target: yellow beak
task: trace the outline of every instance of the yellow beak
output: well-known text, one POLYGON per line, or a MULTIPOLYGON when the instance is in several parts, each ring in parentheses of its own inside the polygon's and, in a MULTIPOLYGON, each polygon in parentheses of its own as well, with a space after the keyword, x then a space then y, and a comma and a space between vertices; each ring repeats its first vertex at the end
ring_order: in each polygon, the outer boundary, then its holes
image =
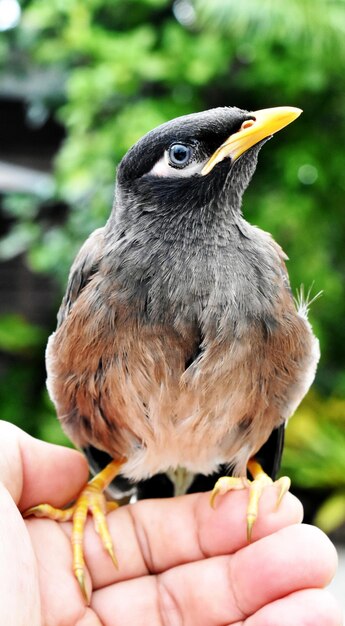
POLYGON ((251 114, 253 119, 249 119, 244 122, 238 132, 232 134, 212 155, 201 172, 201 175, 206 175, 213 169, 216 164, 222 161, 225 157, 230 157, 232 161, 236 160, 245 152, 254 145, 285 127, 297 118, 302 113, 302 109, 287 106, 285 107, 277 107, 256 111, 251 114))

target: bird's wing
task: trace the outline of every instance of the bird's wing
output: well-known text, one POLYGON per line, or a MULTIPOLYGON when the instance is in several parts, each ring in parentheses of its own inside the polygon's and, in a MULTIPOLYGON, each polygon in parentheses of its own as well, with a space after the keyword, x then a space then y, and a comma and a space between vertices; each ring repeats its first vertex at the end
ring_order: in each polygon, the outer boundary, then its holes
POLYGON ((71 268, 66 291, 59 309, 57 317, 58 323, 57 327, 59 328, 66 318, 82 290, 96 271, 102 256, 103 248, 103 244, 104 228, 99 228, 93 232, 85 242, 79 252, 71 268))

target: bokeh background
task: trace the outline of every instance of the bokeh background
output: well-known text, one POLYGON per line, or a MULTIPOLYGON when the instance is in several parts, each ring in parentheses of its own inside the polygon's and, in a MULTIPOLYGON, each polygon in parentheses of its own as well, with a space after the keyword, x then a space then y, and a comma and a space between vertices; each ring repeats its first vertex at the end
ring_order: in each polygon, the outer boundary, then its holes
POLYGON ((344 538, 345 504, 345 281, 345 157, 345 0, 291 0, 282 3, 269 0, 31 0, 0 0, 0 224, 2 235, 0 246, 0 416, 47 440, 66 443, 45 390, 44 350, 48 335, 54 330, 56 313, 74 254, 91 231, 105 222, 111 208, 116 165, 131 144, 151 128, 175 116, 221 105, 234 105, 251 110, 280 105, 296 105, 305 111, 298 121, 274 138, 261 152, 258 170, 245 197, 244 211, 248 220, 271 232, 290 257, 288 267, 294 292, 302 285, 311 298, 323 292, 310 307, 310 318, 321 345, 322 357, 315 385, 288 427, 283 470, 292 477, 294 488, 304 499, 307 518, 344 538))

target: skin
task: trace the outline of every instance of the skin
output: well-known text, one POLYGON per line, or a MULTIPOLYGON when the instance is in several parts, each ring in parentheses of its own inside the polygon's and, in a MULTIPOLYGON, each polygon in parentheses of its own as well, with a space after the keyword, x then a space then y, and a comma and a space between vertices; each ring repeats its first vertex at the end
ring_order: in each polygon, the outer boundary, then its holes
POLYGON ((109 557, 103 551, 90 521, 87 527, 85 545, 89 587, 93 589, 90 608, 85 606, 71 568, 70 524, 59 524, 47 519, 22 519, 20 511, 45 500, 58 507, 75 497, 87 480, 88 470, 85 460, 78 452, 38 441, 11 425, 0 422, 0 511, 0 571, 1 623, 16 626, 144 626, 204 626, 292 626, 341 626, 340 611, 332 597, 324 588, 334 575, 336 564, 335 549, 325 535, 314 527, 301 525, 302 511, 300 502, 289 493, 285 496, 278 511, 274 511, 275 487, 267 488, 260 504, 260 516, 253 533, 253 543, 247 546, 245 535, 246 492, 231 492, 219 500, 215 511, 209 507, 209 494, 197 494, 169 500, 144 501, 122 508, 107 517, 116 549, 120 568, 115 570, 109 557))

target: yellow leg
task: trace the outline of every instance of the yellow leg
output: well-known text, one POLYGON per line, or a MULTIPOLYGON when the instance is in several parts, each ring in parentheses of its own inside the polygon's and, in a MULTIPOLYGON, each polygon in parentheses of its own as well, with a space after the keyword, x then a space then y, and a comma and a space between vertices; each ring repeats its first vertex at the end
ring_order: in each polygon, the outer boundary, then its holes
POLYGON ((73 516, 73 522, 71 540, 73 555, 73 571, 77 579, 82 593, 85 600, 89 605, 89 599, 85 582, 85 564, 83 546, 83 539, 88 510, 88 499, 84 496, 87 486, 80 497, 77 499, 73 516))
POLYGON ((67 521, 72 519, 72 535, 71 539, 73 554, 73 570, 85 600, 88 604, 90 599, 87 593, 85 581, 85 564, 83 546, 83 540, 87 516, 89 511, 93 517, 95 528, 101 539, 103 546, 108 553, 117 568, 117 561, 105 515, 109 512, 115 510, 119 505, 115 502, 108 502, 105 498, 103 492, 119 472, 121 467, 125 462, 125 458, 110 463, 85 486, 73 506, 63 510, 55 508, 48 504, 38 505, 27 510, 23 515, 27 517, 31 515, 38 517, 45 517, 59 521, 67 521))
POLYGON ((211 493, 210 502, 212 507, 214 507, 216 496, 223 495, 229 491, 248 488, 249 492, 249 498, 247 510, 247 541, 251 541, 253 527, 258 515, 259 502, 264 489, 269 485, 274 484, 279 487, 279 492, 276 506, 278 507, 285 493, 289 490, 291 483, 290 479, 286 476, 282 477, 273 483, 272 479, 264 472, 260 464, 254 458, 249 460, 247 468, 254 480, 250 481, 245 477, 231 477, 223 476, 218 479, 211 493))

